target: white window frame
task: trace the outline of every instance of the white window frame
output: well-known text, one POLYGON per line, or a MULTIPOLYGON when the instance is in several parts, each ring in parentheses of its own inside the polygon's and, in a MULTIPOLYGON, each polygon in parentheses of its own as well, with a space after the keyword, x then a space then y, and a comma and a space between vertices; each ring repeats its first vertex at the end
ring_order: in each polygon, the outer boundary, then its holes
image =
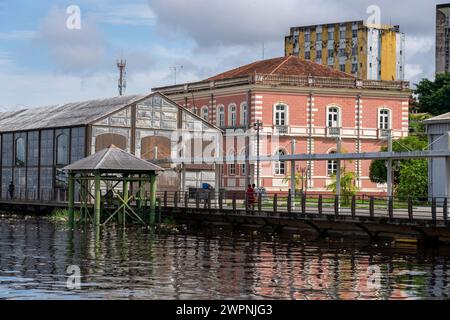
MULTIPOLYGON (((284 161, 275 161, 274 163, 273 170, 273 174, 276 176, 285 176, 286 174, 286 162, 284 161)), ((276 153, 276 155, 285 155, 287 154, 285 150, 281 149, 279 149, 276 153)))
MULTIPOLYGON (((288 126, 289 124, 289 107, 287 104, 280 102, 273 105, 273 124, 276 126, 288 126), (284 106, 284 124, 278 123, 277 122, 277 115, 282 113, 277 110, 278 105, 279 106, 284 106)), ((281 116, 280 119, 281 121, 281 116)))
POLYGON ((242 102, 240 106, 240 124, 243 126, 247 126, 248 118, 248 111, 247 104, 246 102, 242 102))
POLYGON ((245 163, 241 165, 241 176, 246 176, 247 174, 246 165, 245 163))
POLYGON ((228 164, 228 175, 231 176, 236 176, 236 164, 228 164))
POLYGON ((392 112, 389 108, 383 107, 378 110, 378 129, 384 130, 388 130, 392 129, 392 112), (385 118, 387 116, 387 123, 385 120, 384 123, 383 124, 382 118, 382 116, 385 118), (381 115, 383 111, 387 111, 388 113, 387 115, 381 115), (387 124, 388 127, 386 129, 383 125, 383 128, 382 125, 387 124))
MULTIPOLYGON (((336 175, 337 173, 337 161, 335 160, 329 160, 326 162, 327 168, 326 166, 327 177, 331 177, 336 175)), ((329 154, 334 154, 337 152, 335 151, 330 151, 329 154)))
POLYGON ((340 128, 342 127, 341 116, 341 109, 339 106, 335 105, 329 105, 327 108, 326 124, 327 128, 340 128), (331 120, 332 122, 336 122, 335 125, 330 125, 330 117, 334 112, 331 112, 331 109, 336 109, 337 111, 337 121, 333 120, 331 120))
POLYGON ((202 119, 206 120, 204 121, 209 121, 209 107, 207 106, 203 106, 201 110, 201 115, 202 119), (205 117, 206 114, 206 118, 205 117), (206 113, 205 112, 206 110, 206 113))
POLYGON ((233 104, 229 104, 228 111, 228 125, 231 127, 236 127, 237 125, 237 108, 236 104, 232 103, 233 104))
POLYGON ((224 127, 225 125, 225 109, 224 105, 218 105, 217 110, 217 126, 220 127, 224 127))

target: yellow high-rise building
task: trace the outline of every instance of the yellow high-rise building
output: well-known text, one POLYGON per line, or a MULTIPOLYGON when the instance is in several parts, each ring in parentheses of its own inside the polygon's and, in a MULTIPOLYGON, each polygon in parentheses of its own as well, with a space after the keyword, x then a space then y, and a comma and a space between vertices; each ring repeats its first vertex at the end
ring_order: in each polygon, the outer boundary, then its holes
POLYGON ((405 35, 401 33, 398 26, 368 25, 363 21, 348 22, 308 26, 290 28, 290 33, 285 39, 285 56, 293 55, 352 74, 362 79, 391 81, 395 80, 403 81, 405 77, 405 35))

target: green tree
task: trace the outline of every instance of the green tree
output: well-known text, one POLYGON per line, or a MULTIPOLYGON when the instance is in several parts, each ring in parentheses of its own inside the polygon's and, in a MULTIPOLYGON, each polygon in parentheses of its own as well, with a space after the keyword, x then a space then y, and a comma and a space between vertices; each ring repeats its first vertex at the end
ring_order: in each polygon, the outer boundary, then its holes
POLYGON ((428 113, 435 116, 449 112, 450 112, 450 73, 444 73, 440 74, 437 74, 434 81, 427 79, 420 80, 419 84, 416 84, 416 89, 413 91, 416 96, 416 104, 419 112, 424 113, 428 113))
POLYGON ((426 126, 424 122, 426 120, 432 117, 432 115, 427 113, 423 113, 419 114, 410 114, 409 119, 409 131, 410 135, 416 135, 424 137, 426 136, 426 126))
MULTIPOLYGON (((400 169, 395 171, 394 172, 394 189, 398 196, 408 194, 404 191, 408 189, 407 184, 411 184, 411 188, 417 188, 413 194, 422 195, 428 193, 428 185, 420 182, 428 180, 428 167, 426 159, 420 159, 418 160, 404 160, 400 161, 400 169), (407 176, 409 171, 410 176, 407 176)), ((393 141, 393 151, 396 152, 421 151, 427 149, 428 143, 427 136, 419 135, 417 136, 411 136, 393 141)), ((370 171, 370 178, 373 183, 387 183, 387 169, 385 160, 375 160, 371 162, 370 171)), ((381 152, 387 152, 387 147, 385 146, 381 148, 381 152)))
MULTIPOLYGON (((348 205, 350 201, 350 198, 355 195, 359 190, 355 183, 355 181, 357 177, 355 173, 353 172, 347 172, 347 171, 344 165, 341 171, 341 197, 342 195, 344 201, 343 202, 344 205, 348 205)), ((327 189, 333 192, 334 193, 336 193, 336 180, 336 175, 332 176, 333 182, 327 186, 327 189)))
POLYGON ((405 199, 409 197, 414 199, 427 198, 428 194, 428 175, 426 174, 428 170, 428 164, 426 160, 416 159, 405 162, 401 164, 401 168, 399 174, 399 181, 398 185, 396 189, 397 197, 405 199))

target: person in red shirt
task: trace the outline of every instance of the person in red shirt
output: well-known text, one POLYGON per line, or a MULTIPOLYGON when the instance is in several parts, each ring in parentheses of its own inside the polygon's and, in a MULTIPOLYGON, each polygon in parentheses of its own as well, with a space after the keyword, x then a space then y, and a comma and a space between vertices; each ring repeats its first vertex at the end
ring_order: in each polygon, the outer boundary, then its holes
POLYGON ((254 210, 255 198, 255 191, 251 185, 249 184, 246 192, 247 198, 247 208, 250 209, 254 210))

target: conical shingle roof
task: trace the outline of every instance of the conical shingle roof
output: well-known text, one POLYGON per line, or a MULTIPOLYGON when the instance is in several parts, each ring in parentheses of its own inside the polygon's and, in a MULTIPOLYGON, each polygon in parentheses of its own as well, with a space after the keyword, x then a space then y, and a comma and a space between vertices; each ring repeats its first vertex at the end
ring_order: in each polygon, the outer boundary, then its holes
POLYGON ((147 161, 140 159, 121 149, 113 145, 65 167, 64 170, 75 172, 90 172, 113 173, 147 173, 157 171, 165 171, 160 167, 147 161))

